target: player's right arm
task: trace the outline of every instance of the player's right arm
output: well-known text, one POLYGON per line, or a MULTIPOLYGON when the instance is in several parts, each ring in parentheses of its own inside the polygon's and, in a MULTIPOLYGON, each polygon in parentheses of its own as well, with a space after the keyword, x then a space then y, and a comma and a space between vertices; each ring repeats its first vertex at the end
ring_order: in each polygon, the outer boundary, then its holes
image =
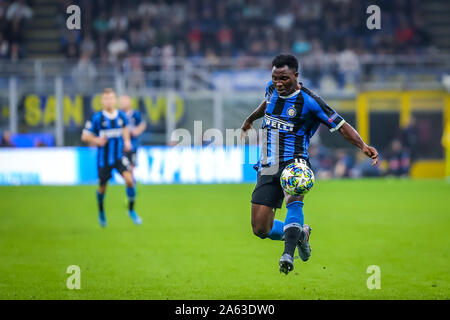
POLYGON ((99 146, 104 146, 107 142, 107 138, 105 137, 99 137, 99 127, 98 122, 95 116, 96 115, 94 115, 91 121, 87 121, 82 133, 81 138, 82 141, 90 145, 99 146))
POLYGON ((244 121, 244 122, 241 127, 241 134, 242 138, 245 138, 249 129, 252 129, 253 122, 258 119, 263 117, 265 113, 267 105, 267 104, 274 89, 273 81, 269 81, 266 87, 265 98, 260 104, 244 121))
POLYGON ((264 116, 266 108, 267 102, 265 99, 245 120, 241 127, 241 129, 244 133, 248 130, 252 128, 252 125, 254 121, 264 116))

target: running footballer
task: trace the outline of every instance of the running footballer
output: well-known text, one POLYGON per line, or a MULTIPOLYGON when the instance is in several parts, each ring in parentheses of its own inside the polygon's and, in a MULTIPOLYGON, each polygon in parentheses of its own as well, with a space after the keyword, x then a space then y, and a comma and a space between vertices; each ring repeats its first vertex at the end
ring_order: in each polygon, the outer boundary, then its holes
POLYGON ((103 93, 101 98, 102 110, 93 115, 91 121, 87 122, 81 138, 83 142, 93 145, 97 147, 97 165, 99 181, 99 187, 97 191, 98 213, 99 224, 104 228, 107 222, 104 207, 104 199, 108 181, 112 176, 113 170, 116 170, 121 174, 125 181, 128 200, 128 215, 136 225, 140 225, 143 221, 134 210, 135 196, 136 194, 134 182, 131 171, 131 163, 123 152, 129 152, 132 148, 127 117, 124 112, 116 109, 117 99, 115 92, 111 88, 106 88, 103 93))
POLYGON ((289 164, 296 161, 301 161, 310 167, 308 151, 310 139, 322 123, 332 132, 339 132, 351 143, 357 147, 372 160, 372 165, 376 165, 378 161, 378 154, 376 149, 366 144, 355 129, 321 99, 298 81, 298 61, 294 55, 283 55, 276 56, 272 62, 272 80, 267 84, 265 98, 263 102, 250 114, 241 127, 243 134, 252 127, 253 122, 257 119, 264 117, 262 127, 264 132, 260 160, 255 167, 258 172, 256 185, 252 195, 251 222, 254 234, 263 239, 282 240, 285 244, 283 253, 279 262, 280 272, 287 274, 294 269, 294 255, 296 246, 300 257, 304 262, 309 259, 311 252, 309 241, 311 230, 310 226, 304 223, 303 207, 304 203, 304 196, 293 196, 284 192, 280 184, 280 176, 284 168, 289 164), (274 219, 276 209, 281 208, 284 199, 286 203, 287 213, 285 221, 274 219))

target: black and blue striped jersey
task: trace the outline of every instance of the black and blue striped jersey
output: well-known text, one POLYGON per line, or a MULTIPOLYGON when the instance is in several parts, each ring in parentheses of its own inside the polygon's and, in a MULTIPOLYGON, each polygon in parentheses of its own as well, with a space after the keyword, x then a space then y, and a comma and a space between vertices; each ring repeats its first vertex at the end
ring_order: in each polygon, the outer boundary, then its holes
POLYGON ((93 115, 91 121, 87 121, 84 131, 99 137, 107 137, 107 143, 102 147, 98 147, 97 160, 97 164, 100 169, 106 166, 112 166, 123 157, 123 130, 128 124, 127 118, 124 112, 116 110, 111 114, 105 111, 98 112, 93 115))
MULTIPOLYGON (((130 110, 129 112, 125 112, 128 120, 128 125, 130 129, 131 130, 140 125, 142 121, 142 116, 140 111, 136 110, 130 110)), ((139 138, 137 137, 131 136, 132 152, 136 152, 139 145, 139 138)))
POLYGON ((280 96, 277 91, 272 81, 267 84, 265 97, 267 103, 262 125, 264 132, 260 163, 264 166, 287 161, 296 158, 300 158, 309 159, 308 149, 311 137, 313 136, 321 123, 327 126, 332 132, 338 130, 346 121, 334 110, 326 104, 323 100, 301 84, 301 89, 288 96, 280 96))

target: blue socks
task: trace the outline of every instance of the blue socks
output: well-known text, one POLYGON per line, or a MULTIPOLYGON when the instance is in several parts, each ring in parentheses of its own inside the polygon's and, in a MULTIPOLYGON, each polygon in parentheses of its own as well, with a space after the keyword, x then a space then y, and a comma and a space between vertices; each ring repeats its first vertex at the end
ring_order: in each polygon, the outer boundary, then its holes
POLYGON ((136 191, 134 187, 128 187, 126 188, 126 192, 129 202, 129 211, 133 211, 134 209, 134 202, 136 194, 136 191))
POLYGON ((303 209, 303 202, 301 201, 294 201, 286 206, 287 208, 287 213, 286 218, 284 224, 284 230, 285 230, 290 227, 297 226, 301 228, 303 227, 304 220, 303 209))
POLYGON ((275 240, 283 240, 284 234, 284 233, 283 229, 284 225, 283 221, 275 219, 273 223, 273 225, 272 229, 268 235, 267 237, 270 239, 275 240))
POLYGON ((271 230, 267 237, 272 240, 284 240, 284 230, 288 227, 297 226, 301 228, 303 227, 304 221, 303 206, 303 202, 299 201, 295 201, 286 206, 287 208, 287 213, 286 218, 284 222, 280 220, 275 219, 271 230))
POLYGON ((98 192, 98 189, 96 192, 98 205, 99 207, 99 211, 102 212, 104 211, 103 204, 104 197, 105 195, 104 193, 102 194, 98 192))

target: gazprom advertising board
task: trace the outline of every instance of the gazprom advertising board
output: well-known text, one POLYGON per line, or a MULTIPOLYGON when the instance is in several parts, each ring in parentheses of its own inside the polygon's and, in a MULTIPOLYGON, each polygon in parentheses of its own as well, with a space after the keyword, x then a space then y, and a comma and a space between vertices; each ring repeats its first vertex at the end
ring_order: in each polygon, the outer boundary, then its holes
MULTIPOLYGON (((252 168, 258 158, 258 148, 254 146, 238 147, 144 147, 139 149, 137 156, 137 166, 134 171, 137 182, 144 184, 198 184, 221 183, 239 183, 256 181, 256 171, 252 168)), ((96 148, 81 147, 79 148, 46 148, 0 149, 0 185, 64 185, 93 184, 97 183, 96 154, 96 148)), ((115 172, 111 182, 116 183, 123 182, 119 174, 115 172)))

